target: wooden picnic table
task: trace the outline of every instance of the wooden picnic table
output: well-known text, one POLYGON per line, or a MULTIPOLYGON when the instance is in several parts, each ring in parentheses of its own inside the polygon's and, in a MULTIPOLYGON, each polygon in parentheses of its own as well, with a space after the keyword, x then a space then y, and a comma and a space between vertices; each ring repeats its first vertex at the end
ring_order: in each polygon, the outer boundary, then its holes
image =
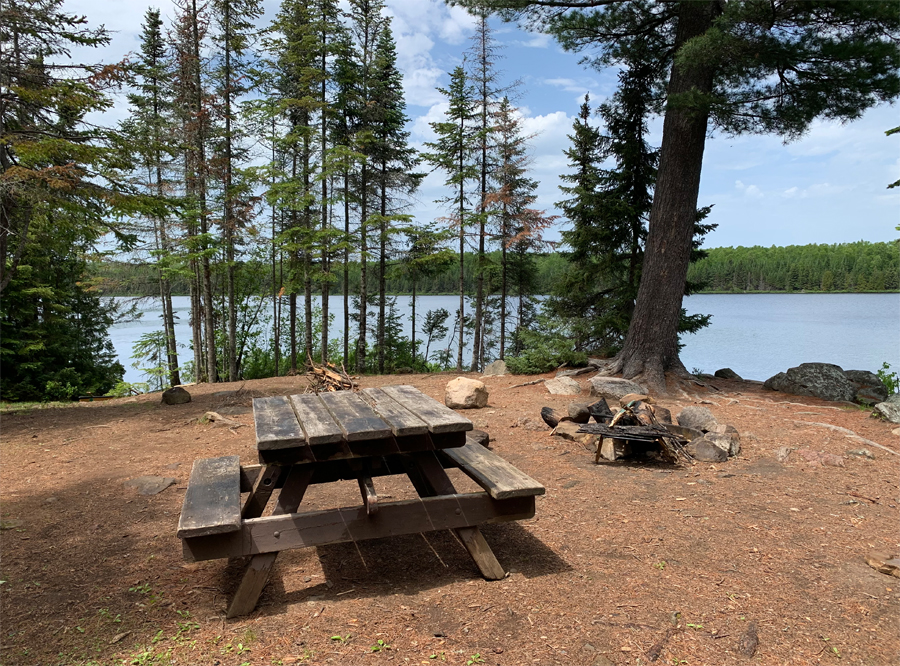
POLYGON ((176 536, 181 537, 185 559, 190 561, 243 557, 250 558, 227 612, 228 618, 250 613, 255 607, 278 553, 283 550, 447 529, 457 534, 485 578, 496 580, 506 575, 477 526, 481 524, 532 518, 535 512, 535 496, 545 492, 540 484, 465 435, 473 423, 410 385, 253 399, 259 465, 241 466, 237 455, 194 461, 176 536), (318 511, 297 512, 309 484, 356 479, 361 493, 361 505, 318 511), (408 476, 419 497, 413 500, 381 502, 372 479, 397 474, 408 476), (458 468, 483 488, 483 492, 458 494, 444 468, 458 468), (276 498, 269 516, 264 514, 273 494, 276 498))

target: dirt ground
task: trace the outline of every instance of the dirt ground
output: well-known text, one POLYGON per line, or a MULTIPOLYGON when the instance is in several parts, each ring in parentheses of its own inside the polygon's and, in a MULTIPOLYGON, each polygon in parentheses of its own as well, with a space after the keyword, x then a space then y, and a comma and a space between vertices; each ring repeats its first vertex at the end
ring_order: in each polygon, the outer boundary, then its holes
MULTIPOLYGON (((628 463, 594 464, 591 452, 522 420, 538 421, 541 406, 563 407, 574 398, 549 395, 542 384, 513 388, 531 377, 488 377, 489 407, 463 413, 491 434, 493 450, 547 486, 533 520, 485 526, 483 532, 510 576, 501 581, 485 581, 452 533, 432 533, 282 553, 254 614, 230 621, 223 616, 239 570, 223 560, 186 564, 175 532, 193 459, 238 454, 244 464, 256 463, 249 395, 290 394, 306 383, 300 377, 191 387, 192 403, 163 407, 157 395, 2 415, 2 533, 0 662, 4 665, 145 664, 273 665, 284 664, 581 664, 599 666, 634 664, 859 664, 882 666, 900 663, 900 581, 869 568, 865 556, 875 549, 898 553, 898 456, 822 424, 848 429, 860 437, 900 453, 897 426, 876 420, 860 408, 765 391, 756 383, 714 381, 718 391, 698 387, 658 400, 674 412, 703 400, 721 422, 734 425, 742 435, 743 453, 726 463, 685 466, 628 463), (796 451, 782 464, 774 452, 785 445, 842 456, 843 467, 806 462, 796 451), (155 496, 142 496, 123 482, 142 475, 173 477, 177 483, 155 496), (752 658, 742 656, 737 646, 753 622, 758 627, 758 648, 752 658), (197 421, 209 409, 248 425, 235 429, 197 421), (862 447, 871 450, 874 459, 847 454, 862 447)), ((355 482, 311 487, 303 508, 330 508, 361 503, 355 482)), ((362 387, 407 382, 440 400, 451 375, 362 378, 362 387)), ((413 496, 409 481, 375 479, 380 497, 413 496)), ((451 475, 462 491, 478 489, 456 471, 451 475)))

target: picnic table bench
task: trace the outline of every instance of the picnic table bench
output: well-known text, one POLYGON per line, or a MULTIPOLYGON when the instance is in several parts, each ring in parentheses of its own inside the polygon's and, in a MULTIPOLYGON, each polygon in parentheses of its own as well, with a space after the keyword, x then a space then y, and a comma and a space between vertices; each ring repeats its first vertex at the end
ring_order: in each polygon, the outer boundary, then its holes
POLYGON ((411 386, 390 386, 381 388, 253 399, 259 465, 240 465, 238 455, 198 460, 193 465, 177 530, 186 560, 250 557, 226 616, 245 615, 254 609, 279 551, 284 550, 446 529, 455 531, 485 578, 495 580, 506 575, 477 526, 481 524, 526 519, 535 516, 535 496, 545 493, 542 485, 465 435, 473 423, 411 386), (356 479, 361 493, 361 505, 325 510, 297 512, 309 485, 356 479), (406 475, 420 497, 413 500, 380 501, 372 479, 391 475, 406 475), (444 469, 457 467, 484 489, 480 493, 458 493, 444 469), (263 515, 276 489, 278 493, 270 514, 263 515))

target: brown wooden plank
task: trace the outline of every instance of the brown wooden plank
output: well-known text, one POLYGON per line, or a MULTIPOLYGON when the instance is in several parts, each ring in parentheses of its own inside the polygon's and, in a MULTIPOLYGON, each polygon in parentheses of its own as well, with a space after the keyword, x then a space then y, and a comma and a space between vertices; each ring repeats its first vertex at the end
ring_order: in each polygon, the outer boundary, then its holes
POLYGON ((305 434, 307 444, 311 446, 339 442, 343 440, 343 434, 340 426, 336 423, 318 395, 312 394, 291 395, 290 399, 301 426, 305 434))
MULTIPOLYGON (((240 583, 226 613, 226 617, 230 618, 248 614, 255 608, 259 597, 268 579, 269 574, 277 556, 276 551, 252 557, 244 572, 240 583)), ((297 466, 290 468, 274 509, 273 516, 281 516, 293 513, 299 506, 312 478, 313 466, 297 466)))
POLYGON ((201 459, 195 461, 191 471, 177 530, 177 537, 182 538, 234 532, 241 528, 240 474, 239 456, 226 456, 217 458, 201 459))
POLYGON ((371 477, 359 478, 358 482, 364 505, 369 515, 377 513, 379 507, 378 498, 375 490, 373 481, 371 477))
POLYGON ((255 478, 248 497, 241 512, 243 518, 254 518, 262 515, 274 490, 279 486, 278 482, 286 477, 285 468, 279 466, 271 465, 265 467, 255 478))
POLYGON ((365 440, 375 440, 387 438, 392 434, 390 426, 381 419, 366 402, 351 392, 345 391, 322 393, 319 397, 328 409, 334 421, 338 423, 342 431, 344 440, 351 442, 365 440))
MULTIPOLYGON (((459 504, 457 511, 465 519, 466 525, 453 530, 470 555, 484 577, 489 580, 499 580, 505 578, 506 572, 494 554, 477 525, 481 522, 477 516, 471 516, 466 513, 466 508, 459 504)), ((418 483, 416 487, 419 494, 445 496, 455 493, 454 486, 434 453, 410 456, 412 467, 417 470, 418 483)), ((534 501, 533 496, 529 496, 532 503, 534 501)))
POLYGON ((538 482, 491 451, 473 441, 469 441, 464 447, 444 449, 440 453, 451 460, 465 473, 496 499, 533 495, 543 495, 546 489, 538 482))
POLYGON ((304 446, 306 442, 305 436, 288 398, 284 396, 253 398, 253 408, 258 450, 274 450, 304 446))
POLYGON ((390 426, 394 435, 398 438, 417 435, 423 435, 429 432, 428 425, 420 418, 385 392, 379 388, 367 388, 359 392, 360 397, 370 405, 378 416, 390 426))
POLYGON ((383 386, 383 392, 415 414, 427 424, 431 433, 435 434, 473 430, 472 422, 410 385, 383 386))
POLYGON ((355 541, 436 530, 468 527, 466 520, 476 520, 480 523, 488 523, 527 519, 534 516, 534 497, 520 497, 497 501, 483 493, 477 493, 388 502, 381 505, 377 514, 369 516, 363 506, 295 514, 263 517, 244 521, 241 533, 202 537, 184 540, 186 557, 195 561, 271 553, 289 549, 355 541), (463 507, 464 516, 456 510, 463 507))
POLYGON ((450 432, 430 435, 431 440, 434 448, 437 449, 451 448, 464 446, 467 440, 467 436, 465 431, 459 431, 457 432, 450 432))

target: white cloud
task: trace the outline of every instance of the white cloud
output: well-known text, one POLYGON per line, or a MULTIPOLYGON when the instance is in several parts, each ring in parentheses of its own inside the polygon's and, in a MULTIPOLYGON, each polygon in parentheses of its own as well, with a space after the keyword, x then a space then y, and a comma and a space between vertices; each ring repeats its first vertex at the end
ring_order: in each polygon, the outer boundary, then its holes
POLYGON ((439 34, 442 39, 447 43, 457 45, 463 43, 475 27, 477 19, 470 14, 464 9, 458 6, 454 6, 449 8, 448 14, 442 22, 439 34))
POLYGON ((758 186, 754 185, 745 185, 740 179, 735 182, 735 188, 740 192, 742 192, 745 197, 753 199, 759 199, 764 197, 764 195, 758 186))

